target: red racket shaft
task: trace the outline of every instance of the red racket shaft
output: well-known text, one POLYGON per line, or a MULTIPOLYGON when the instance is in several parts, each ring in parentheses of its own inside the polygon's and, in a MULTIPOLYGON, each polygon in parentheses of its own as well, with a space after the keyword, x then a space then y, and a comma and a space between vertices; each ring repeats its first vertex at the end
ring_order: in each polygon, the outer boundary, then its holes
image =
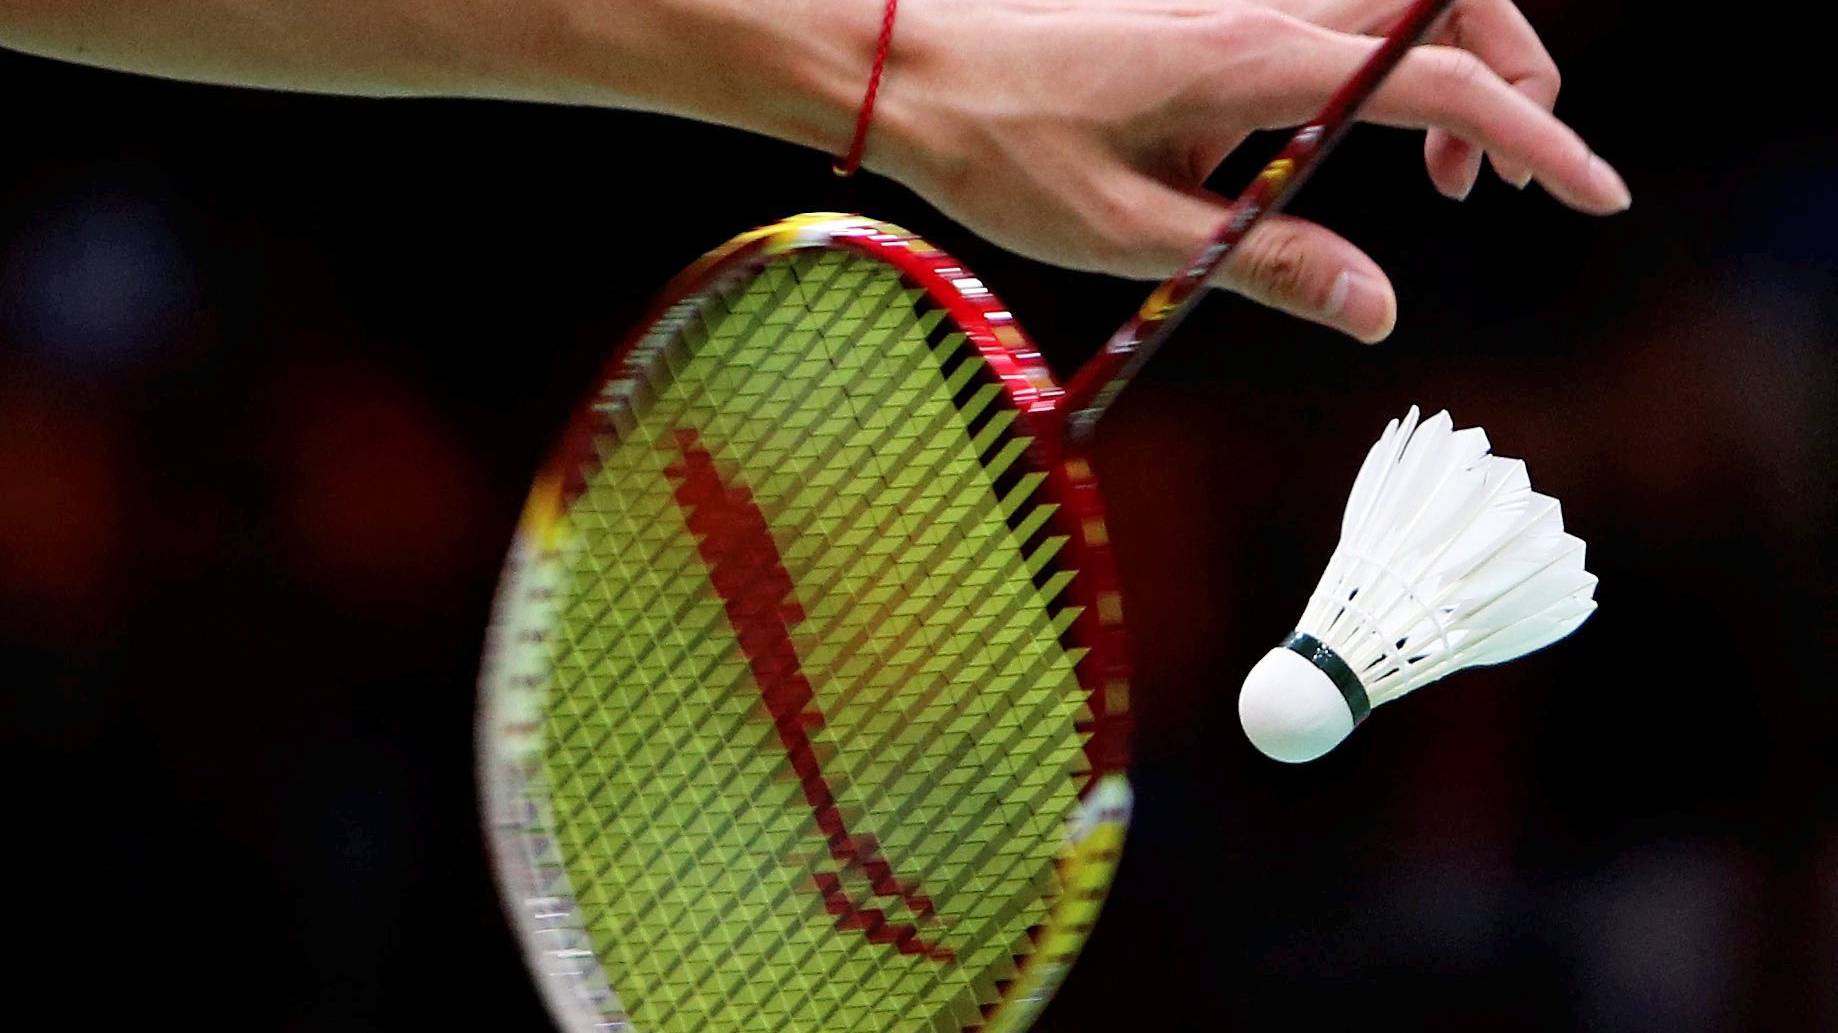
POLYGON ((1101 415, 1201 297, 1208 281, 1262 217, 1281 210, 1354 123, 1360 110, 1404 56, 1418 42, 1454 0, 1417 0, 1385 41, 1329 101, 1322 111, 1302 128, 1234 202, 1229 217, 1209 242, 1174 276, 1161 284, 1070 382, 1065 403, 1068 435, 1075 442, 1089 435, 1101 415))

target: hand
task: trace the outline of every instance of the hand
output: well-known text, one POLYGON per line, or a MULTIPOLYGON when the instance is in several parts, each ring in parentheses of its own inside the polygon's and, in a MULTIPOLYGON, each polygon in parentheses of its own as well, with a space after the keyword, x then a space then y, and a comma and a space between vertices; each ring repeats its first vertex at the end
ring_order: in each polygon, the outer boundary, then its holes
MULTIPOLYGON (((1149 280, 1167 277, 1200 246, 1225 215, 1226 201, 1202 189, 1205 178, 1251 131, 1296 125, 1312 116, 1378 45, 1378 39, 1286 14, 1278 5, 1357 30, 1387 26, 1407 0, 1270 0, 1104 0, 930 0, 903 6, 866 163, 906 183, 945 212, 1001 246, 1056 264, 1149 280)), ((1558 86, 1548 58, 1506 0, 1465 0, 1446 35, 1476 49, 1431 44, 1409 54, 1364 111, 1368 122, 1432 130, 1427 154, 1432 177, 1445 194, 1465 194, 1484 151, 1508 180, 1535 179, 1564 204, 1595 215, 1621 211, 1630 201, 1620 177, 1548 109, 1558 86)), ((1218 285, 1369 342, 1384 338, 1395 324, 1396 295, 1380 267, 1359 249, 1325 228, 1292 216, 1267 219, 1227 263, 1218 285)))

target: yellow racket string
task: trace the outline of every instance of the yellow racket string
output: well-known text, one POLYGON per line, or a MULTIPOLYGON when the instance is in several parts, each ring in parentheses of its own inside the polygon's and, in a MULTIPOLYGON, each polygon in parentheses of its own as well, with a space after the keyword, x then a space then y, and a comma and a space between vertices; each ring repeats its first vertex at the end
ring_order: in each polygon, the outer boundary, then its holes
POLYGON ((832 250, 779 258, 735 296, 710 304, 665 352, 668 371, 617 441, 606 439, 582 493, 557 518, 564 560, 541 764, 562 862, 596 953, 639 1030, 953 1030, 977 1024, 1063 894, 1057 868, 1086 763, 1075 723, 1088 714, 1062 633, 1076 614, 1061 596, 1072 574, 1051 565, 1060 543, 1039 533, 1051 511, 1033 498, 1039 476, 1006 477, 1025 446, 961 336, 942 337, 891 268, 832 250), (805 730, 839 817, 912 892, 887 892, 862 864, 839 861, 795 772, 733 621, 749 604, 721 594, 691 523, 683 430, 691 430, 724 491, 744 493, 768 529, 797 613, 783 622, 819 722, 805 730), (860 926, 869 910, 882 914, 879 942, 860 926), (908 953, 884 937, 909 926, 908 953))

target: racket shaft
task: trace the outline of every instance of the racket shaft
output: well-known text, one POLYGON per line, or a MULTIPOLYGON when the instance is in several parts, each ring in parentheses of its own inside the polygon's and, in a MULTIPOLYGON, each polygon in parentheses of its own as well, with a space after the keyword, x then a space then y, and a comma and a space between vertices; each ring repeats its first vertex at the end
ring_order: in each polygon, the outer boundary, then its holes
POLYGON ((1103 412, 1197 302, 1202 290, 1245 237, 1265 217, 1282 209, 1354 123, 1361 108, 1405 55, 1447 9, 1453 0, 1417 0, 1386 40, 1315 116, 1294 135, 1286 147, 1234 201, 1229 216, 1208 242, 1175 275, 1160 285, 1067 386, 1068 436, 1075 441, 1088 437, 1103 412))

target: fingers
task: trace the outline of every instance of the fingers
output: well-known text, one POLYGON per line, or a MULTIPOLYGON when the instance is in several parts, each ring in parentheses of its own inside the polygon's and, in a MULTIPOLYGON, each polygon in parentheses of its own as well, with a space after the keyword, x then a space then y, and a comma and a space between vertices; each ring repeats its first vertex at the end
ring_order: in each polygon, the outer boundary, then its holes
MULTIPOLYGON (((1572 131, 1538 103, 1510 85, 1474 53, 1446 46, 1420 46, 1406 56, 1373 98, 1363 116, 1366 120, 1397 126, 1442 130, 1479 146, 1512 168, 1525 169, 1563 203, 1587 212, 1607 214, 1625 209, 1632 200, 1622 179, 1572 131)), ((1286 124, 1304 120, 1368 58, 1378 41, 1290 21, 1294 60, 1284 62, 1270 106, 1286 124)), ((1449 175, 1438 187, 1457 187, 1452 169, 1432 168, 1432 175, 1449 175)), ((1443 165, 1449 159, 1438 155, 1431 162, 1443 165)))
MULTIPOLYGON (((1375 343, 1389 335, 1396 321, 1396 299, 1391 283, 1377 264, 1353 244, 1317 224, 1280 214, 1263 220, 1228 259, 1214 284, 1286 313, 1334 328, 1366 343, 1375 343)), ((1208 193, 1182 191, 1132 172, 1118 210, 1138 213, 1140 225, 1118 231, 1119 242, 1135 237, 1127 256, 1119 254, 1123 274, 1147 278, 1165 278, 1190 259, 1228 216, 1229 203, 1208 193)))
MULTIPOLYGON (((1465 0, 1454 7, 1435 40, 1475 54, 1507 84, 1546 111, 1553 110, 1562 81, 1557 66, 1530 23, 1512 0, 1465 0)), ((1438 141, 1427 145, 1441 152, 1435 160, 1462 163, 1462 169, 1473 168, 1466 181, 1470 190, 1479 170, 1479 153, 1469 156, 1470 145, 1433 129, 1430 135, 1438 141)), ((1519 188, 1527 185, 1532 171, 1519 163, 1493 155, 1495 169, 1502 179, 1519 188)), ((1431 174, 1434 179, 1439 171, 1432 166, 1431 174)))
MULTIPOLYGON (((1473 52, 1511 86, 1548 111, 1554 107, 1560 83, 1558 68, 1531 25, 1512 0, 1459 0, 1428 41, 1473 52)), ((1304 20, 1343 32, 1382 35, 1408 7, 1406 0, 1282 0, 1279 8, 1304 20)), ((1477 180, 1483 154, 1472 144, 1439 129, 1431 129, 1426 142, 1426 166, 1438 190, 1454 199, 1465 197, 1477 180)), ((1496 172, 1515 187, 1524 187, 1531 177, 1528 168, 1493 155, 1496 172)))
POLYGON ((1477 181, 1484 154, 1481 149, 1441 129, 1430 129, 1426 135, 1424 150, 1426 168, 1434 185, 1440 193, 1456 201, 1465 199, 1477 181))

